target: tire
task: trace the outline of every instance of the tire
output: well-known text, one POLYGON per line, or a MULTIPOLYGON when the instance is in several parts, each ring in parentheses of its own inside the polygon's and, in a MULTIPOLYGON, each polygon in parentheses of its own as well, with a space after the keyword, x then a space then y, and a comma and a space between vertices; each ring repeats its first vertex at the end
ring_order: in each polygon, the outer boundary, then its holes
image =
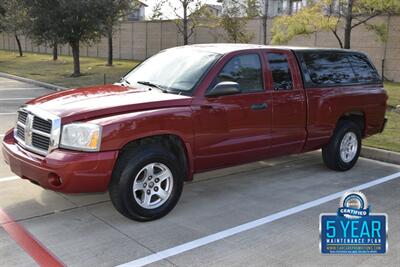
POLYGON ((361 131, 357 124, 351 121, 343 120, 344 121, 339 121, 337 126, 332 137, 331 138, 329 143, 322 148, 322 155, 325 165, 329 168, 333 170, 342 171, 346 171, 352 168, 356 163, 358 159, 360 153, 361 147, 361 131), (341 145, 342 149, 343 153, 341 153, 341 145))
POLYGON ((154 143, 148 143, 146 144, 141 144, 125 150, 121 153, 113 172, 112 179, 109 186, 109 192, 111 200, 115 208, 123 215, 131 219, 138 221, 149 221, 161 218, 170 212, 176 205, 182 193, 184 177, 182 168, 179 164, 179 160, 166 148, 160 144, 154 143))

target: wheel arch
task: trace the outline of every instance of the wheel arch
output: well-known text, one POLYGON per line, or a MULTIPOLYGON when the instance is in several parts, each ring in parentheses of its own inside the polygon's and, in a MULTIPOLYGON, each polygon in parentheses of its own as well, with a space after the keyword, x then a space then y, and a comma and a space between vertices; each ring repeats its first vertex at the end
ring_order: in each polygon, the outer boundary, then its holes
POLYGON ((353 110, 355 111, 351 111, 343 113, 338 119, 336 125, 337 126, 338 125, 340 121, 348 120, 352 121, 357 124, 360 129, 362 137, 365 137, 366 135, 366 117, 365 112, 357 110, 353 110))
POLYGON ((152 143, 160 144, 169 149, 178 159, 180 163, 184 168, 185 174, 184 172, 185 181, 189 181, 193 180, 193 162, 192 147, 189 142, 185 142, 182 137, 175 133, 157 133, 152 135, 144 136, 139 137, 126 143, 120 148, 120 152, 118 158, 127 150, 132 149, 135 147, 152 143))

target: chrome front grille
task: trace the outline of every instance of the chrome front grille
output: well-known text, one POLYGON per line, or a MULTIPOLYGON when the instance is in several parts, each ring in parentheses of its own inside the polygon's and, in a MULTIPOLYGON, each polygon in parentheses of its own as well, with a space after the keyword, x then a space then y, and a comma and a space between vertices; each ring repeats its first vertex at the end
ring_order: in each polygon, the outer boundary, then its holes
POLYGON ((32 128, 39 131, 49 134, 51 133, 52 123, 51 121, 48 121, 34 115, 32 128))
POLYGON ((24 127, 19 124, 17 124, 17 136, 22 140, 26 139, 25 138, 24 129, 24 127))
POLYGON ((16 139, 21 146, 35 153, 46 155, 52 150, 58 147, 60 135, 60 121, 59 117, 33 106, 23 106, 18 112, 18 119, 14 134, 16 139))
POLYGON ((36 133, 33 133, 32 136, 32 146, 40 149, 45 150, 47 151, 50 145, 50 138, 36 133))
POLYGON ((28 113, 27 112, 19 111, 18 114, 18 121, 22 123, 23 124, 27 123, 26 122, 27 117, 28 113))

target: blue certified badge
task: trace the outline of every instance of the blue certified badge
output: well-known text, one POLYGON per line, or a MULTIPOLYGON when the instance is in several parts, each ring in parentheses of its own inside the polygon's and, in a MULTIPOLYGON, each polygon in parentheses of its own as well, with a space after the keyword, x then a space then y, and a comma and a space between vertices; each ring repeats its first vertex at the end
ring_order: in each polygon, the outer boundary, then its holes
POLYGON ((370 207, 364 194, 360 192, 347 192, 341 197, 339 208, 336 214, 321 214, 320 219, 320 249, 322 254, 385 254, 387 251, 387 225, 388 223, 386 214, 377 214, 370 213, 370 207))

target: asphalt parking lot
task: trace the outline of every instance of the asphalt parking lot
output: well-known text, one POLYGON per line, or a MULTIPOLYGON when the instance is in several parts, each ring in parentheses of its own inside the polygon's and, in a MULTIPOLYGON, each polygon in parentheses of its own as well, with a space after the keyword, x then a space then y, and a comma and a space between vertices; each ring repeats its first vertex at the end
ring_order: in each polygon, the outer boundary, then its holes
MULTIPOLYGON (((46 257, 52 257, 58 262, 67 266, 114 266, 122 264, 129 266, 142 266, 148 263, 152 266, 378 266, 400 266, 400 166, 361 158, 356 166, 348 172, 336 172, 326 169, 318 151, 301 155, 294 155, 196 175, 194 183, 186 183, 182 197, 176 208, 167 216, 157 221, 142 223, 131 221, 123 217, 112 207, 107 194, 90 194, 66 195, 44 190, 30 182, 16 178, 8 169, 0 155, 0 266, 36 266, 37 262, 26 249, 30 242, 36 242, 49 254, 41 258, 46 264, 46 257), (322 256, 319 251, 319 214, 324 213, 335 213, 338 207, 340 192, 360 185, 371 206, 372 212, 387 213, 389 219, 388 254, 380 256, 322 256), (16 225, 20 226, 19 231, 32 238, 13 234, 16 225)), ((30 99, 53 91, 0 77, 0 138, 4 137, 4 132, 15 124, 17 107, 30 99)))

